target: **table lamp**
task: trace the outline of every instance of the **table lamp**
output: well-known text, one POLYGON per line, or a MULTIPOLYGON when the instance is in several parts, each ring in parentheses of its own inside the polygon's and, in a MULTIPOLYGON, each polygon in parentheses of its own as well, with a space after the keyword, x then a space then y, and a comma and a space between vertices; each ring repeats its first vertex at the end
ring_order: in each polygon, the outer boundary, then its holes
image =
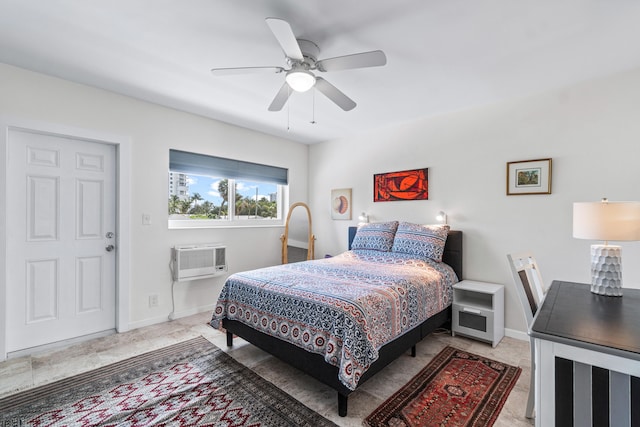
POLYGON ((591 293, 610 296, 622 296, 622 280, 621 247, 617 245, 609 245, 607 241, 629 241, 640 240, 640 202, 610 202, 606 198, 599 202, 577 202, 573 204, 573 238, 605 241, 604 244, 591 244, 591 293))

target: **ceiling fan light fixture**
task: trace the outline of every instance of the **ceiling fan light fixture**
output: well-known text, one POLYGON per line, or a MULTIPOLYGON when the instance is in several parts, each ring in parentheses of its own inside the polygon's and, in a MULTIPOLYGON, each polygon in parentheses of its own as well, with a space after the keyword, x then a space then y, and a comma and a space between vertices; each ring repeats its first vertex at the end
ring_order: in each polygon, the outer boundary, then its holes
POLYGON ((316 79, 314 75, 310 72, 305 70, 293 70, 288 72, 285 79, 287 83, 294 91, 299 92, 305 92, 312 88, 316 84, 316 79))

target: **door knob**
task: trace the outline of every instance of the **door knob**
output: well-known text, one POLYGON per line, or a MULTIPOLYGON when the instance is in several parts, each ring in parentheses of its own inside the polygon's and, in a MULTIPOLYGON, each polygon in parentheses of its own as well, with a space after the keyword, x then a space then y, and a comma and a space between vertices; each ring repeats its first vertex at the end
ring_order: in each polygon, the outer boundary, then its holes
POLYGON ((115 248, 115 246, 113 245, 107 245, 109 246, 105 246, 107 247, 105 248, 107 252, 110 252, 114 250, 115 248))

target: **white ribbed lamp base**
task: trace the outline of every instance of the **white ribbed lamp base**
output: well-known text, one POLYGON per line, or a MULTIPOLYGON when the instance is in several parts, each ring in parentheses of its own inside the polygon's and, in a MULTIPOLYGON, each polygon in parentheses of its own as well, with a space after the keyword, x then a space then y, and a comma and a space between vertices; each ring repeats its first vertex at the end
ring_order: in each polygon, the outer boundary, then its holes
POLYGON ((621 247, 613 245, 591 245, 591 273, 592 277, 591 292, 597 294, 609 296, 622 296, 622 278, 621 255, 621 247))

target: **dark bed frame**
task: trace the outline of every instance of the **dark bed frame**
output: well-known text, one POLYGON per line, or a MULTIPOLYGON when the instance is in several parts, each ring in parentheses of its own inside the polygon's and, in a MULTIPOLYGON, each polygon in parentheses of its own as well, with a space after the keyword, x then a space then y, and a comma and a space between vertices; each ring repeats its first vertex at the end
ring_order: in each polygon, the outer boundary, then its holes
MULTIPOLYGON (((240 322, 233 320, 223 319, 223 326, 226 330, 228 347, 232 347, 234 334, 238 336, 336 390, 338 394, 338 410, 339 416, 343 417, 347 415, 347 407, 348 395, 354 391, 349 389, 338 380, 338 368, 326 362, 323 355, 312 353, 294 345, 258 331, 240 322)), ((385 345, 379 351, 379 357, 360 378, 359 384, 361 384, 406 352, 410 350, 414 358, 416 354, 416 344, 433 331, 449 323, 451 319, 451 306, 428 319, 420 325, 385 345)), ((452 267, 461 281, 462 279, 462 232, 451 230, 448 235, 443 256, 443 261, 452 267)), ((356 227, 349 227, 349 249, 355 235, 356 227)))

